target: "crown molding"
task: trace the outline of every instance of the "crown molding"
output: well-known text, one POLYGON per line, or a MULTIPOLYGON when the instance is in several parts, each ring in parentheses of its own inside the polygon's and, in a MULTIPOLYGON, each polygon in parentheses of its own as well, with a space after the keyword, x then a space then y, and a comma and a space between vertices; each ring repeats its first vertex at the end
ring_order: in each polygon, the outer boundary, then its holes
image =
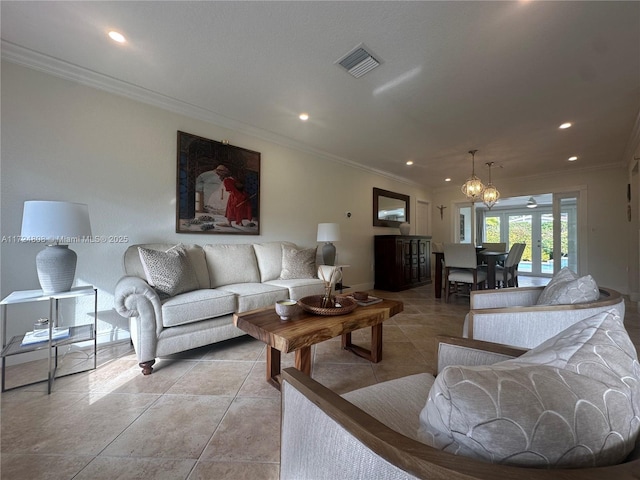
POLYGON ((252 126, 218 114, 212 111, 112 77, 67 62, 6 41, 1 40, 1 58, 6 61, 100 90, 124 97, 191 118, 199 120, 248 135, 286 147, 317 156, 358 169, 362 170, 406 184, 421 187, 418 183, 409 180, 311 147, 295 140, 261 129, 252 126))

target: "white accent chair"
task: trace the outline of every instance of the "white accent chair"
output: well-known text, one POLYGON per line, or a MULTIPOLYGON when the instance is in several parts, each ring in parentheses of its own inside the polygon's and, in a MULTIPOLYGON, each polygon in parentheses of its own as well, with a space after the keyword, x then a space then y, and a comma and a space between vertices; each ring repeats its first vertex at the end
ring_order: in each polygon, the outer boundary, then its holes
MULTIPOLYGON (((351 392, 341 396, 293 368, 283 370, 280 480, 315 479, 387 479, 510 480, 514 479, 543 480, 557 479, 572 480, 599 480, 605 478, 636 478, 640 468, 640 440, 636 441, 635 448, 621 464, 594 468, 558 469, 531 468, 493 464, 440 450, 422 443, 417 434, 420 413, 426 402, 434 377, 426 373, 395 379, 351 392)), ((488 365, 518 356, 525 352, 502 345, 450 337, 438 337, 438 374, 446 365, 488 365)))
POLYGON ((445 285, 445 302, 449 303, 449 296, 453 293, 459 293, 459 283, 469 284, 471 290, 475 290, 482 286, 486 282, 487 276, 486 272, 478 269, 476 250, 471 244, 445 243, 443 246, 444 253, 445 271, 444 275, 445 285), (451 286, 455 288, 451 292, 451 286))
POLYGON ((625 306, 624 299, 620 293, 611 289, 599 287, 600 297, 594 302, 559 305, 537 305, 538 300, 545 287, 522 287, 470 292, 470 311, 465 320, 463 332, 464 337, 523 348, 533 348, 577 322, 598 313, 614 308, 623 319, 625 314, 625 306))

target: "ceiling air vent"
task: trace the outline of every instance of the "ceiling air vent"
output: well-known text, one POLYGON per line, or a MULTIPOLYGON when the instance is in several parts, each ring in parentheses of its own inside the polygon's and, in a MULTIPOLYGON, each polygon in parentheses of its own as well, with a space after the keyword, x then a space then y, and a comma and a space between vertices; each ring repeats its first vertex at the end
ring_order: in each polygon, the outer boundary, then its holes
POLYGON ((358 79, 381 64, 369 51, 367 51, 363 45, 359 45, 354 49, 336 62, 348 71, 353 76, 358 79))

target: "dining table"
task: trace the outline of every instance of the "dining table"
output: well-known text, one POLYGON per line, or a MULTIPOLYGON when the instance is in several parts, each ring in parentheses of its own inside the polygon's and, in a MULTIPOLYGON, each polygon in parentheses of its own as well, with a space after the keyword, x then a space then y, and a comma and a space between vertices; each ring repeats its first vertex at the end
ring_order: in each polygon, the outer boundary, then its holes
POLYGON ((481 250, 483 251, 477 252, 478 259, 486 261, 487 269, 487 285, 488 289, 496 289, 496 266, 499 261, 504 261, 508 255, 508 252, 500 252, 485 250, 481 250))
MULTIPOLYGON (((506 259, 508 252, 497 252, 488 250, 478 249, 477 254, 479 263, 483 261, 486 262, 487 270, 487 287, 490 289, 496 289, 496 266, 499 261, 506 259)), ((444 257, 444 252, 440 251, 435 251, 431 253, 435 256, 435 276, 434 281, 435 297, 440 299, 442 295, 443 285, 444 257)))

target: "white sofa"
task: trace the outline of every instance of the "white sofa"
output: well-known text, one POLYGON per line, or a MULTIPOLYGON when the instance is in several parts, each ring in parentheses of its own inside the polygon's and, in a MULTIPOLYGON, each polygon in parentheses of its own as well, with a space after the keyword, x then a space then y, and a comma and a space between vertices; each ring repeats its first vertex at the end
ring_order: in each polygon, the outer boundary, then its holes
POLYGON ((324 283, 316 276, 315 249, 299 249, 291 242, 269 242, 258 244, 229 244, 183 245, 183 250, 194 273, 191 290, 162 298, 156 289, 149 284, 149 274, 142 262, 139 247, 155 252, 170 252, 175 244, 147 244, 130 246, 123 254, 124 275, 115 286, 115 307, 119 314, 130 319, 130 331, 132 340, 143 375, 150 374, 156 358, 243 335, 244 333, 233 325, 233 314, 273 305, 278 300, 295 299, 324 293, 324 283), (297 263, 302 257, 306 259, 302 275, 297 263))

